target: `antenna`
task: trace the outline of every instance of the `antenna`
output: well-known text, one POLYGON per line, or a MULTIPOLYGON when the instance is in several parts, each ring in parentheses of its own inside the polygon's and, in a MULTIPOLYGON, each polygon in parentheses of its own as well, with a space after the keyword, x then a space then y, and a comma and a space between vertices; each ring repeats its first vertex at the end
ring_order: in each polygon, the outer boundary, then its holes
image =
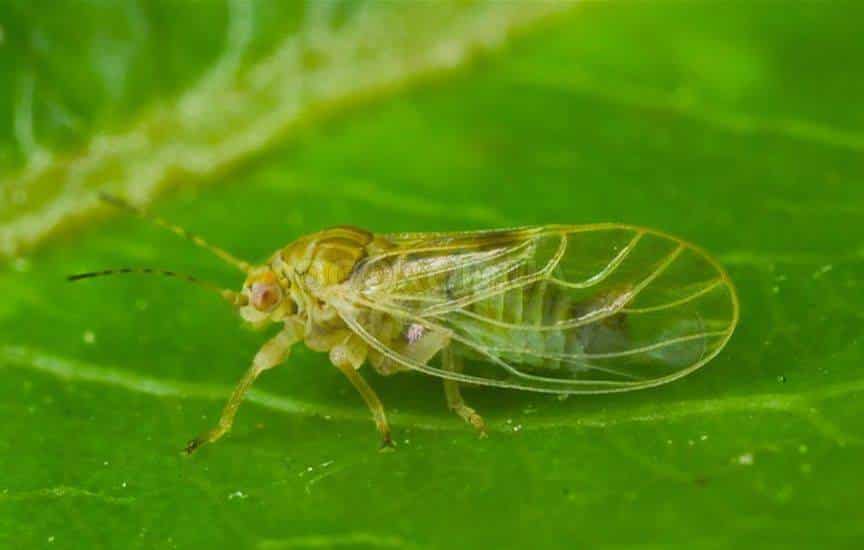
POLYGON ((207 281, 204 281, 192 276, 167 270, 148 268, 120 268, 118 269, 111 269, 93 272, 80 273, 67 276, 67 281, 74 282, 86 279, 115 275, 130 274, 139 274, 156 275, 168 277, 177 278, 217 293, 226 301, 235 306, 244 306, 248 303, 248 299, 245 295, 227 289, 223 289, 216 285, 207 281))
MULTIPOLYGON (((182 238, 189 240, 197 246, 210 252, 231 265, 246 273, 250 272, 252 268, 251 264, 243 260, 237 258, 228 252, 216 246, 209 243, 202 238, 189 232, 181 227, 157 216, 151 215, 123 200, 115 196, 105 192, 99 192, 98 196, 103 201, 113 206, 127 211, 153 224, 168 230, 182 238)), ((117 271, 121 273, 124 271, 117 271)))

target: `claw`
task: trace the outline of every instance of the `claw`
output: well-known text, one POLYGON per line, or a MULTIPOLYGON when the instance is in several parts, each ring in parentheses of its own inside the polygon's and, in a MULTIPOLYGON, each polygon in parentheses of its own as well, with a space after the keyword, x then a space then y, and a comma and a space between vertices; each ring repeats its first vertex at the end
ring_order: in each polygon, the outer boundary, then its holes
POLYGON ((464 421, 472 426, 478 433, 478 437, 482 439, 488 437, 485 420, 471 408, 464 405, 460 407, 454 407, 453 409, 464 421))
POLYGON ((488 433, 486 427, 481 418, 479 424, 472 423, 477 432, 479 439, 483 439, 488 438, 488 433))
POLYGON ((191 455, 205 444, 208 441, 204 438, 200 437, 196 437, 188 442, 186 446, 182 451, 187 455, 191 455))
POLYGON ((479 439, 483 439, 488 438, 488 433, 484 422, 481 417, 477 416, 477 423, 472 419, 471 423, 475 428, 477 430, 479 439))
POLYGON ((385 434, 379 447, 379 452, 391 452, 395 451, 395 446, 389 433, 385 434))

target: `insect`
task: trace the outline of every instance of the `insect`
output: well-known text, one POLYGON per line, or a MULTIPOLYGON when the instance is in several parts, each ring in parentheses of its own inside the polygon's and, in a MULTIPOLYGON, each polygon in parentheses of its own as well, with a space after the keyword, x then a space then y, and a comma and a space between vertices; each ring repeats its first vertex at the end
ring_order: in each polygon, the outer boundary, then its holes
POLYGON ((719 264, 699 248, 658 231, 621 224, 554 225, 474 232, 376 234, 352 226, 335 227, 302 237, 275 252, 263 265, 252 265, 162 219, 146 213, 108 194, 101 198, 188 239, 246 274, 239 293, 168 271, 148 269, 118 269, 72 275, 70 281, 123 273, 148 273, 176 276, 216 291, 255 327, 276 322, 282 329, 261 347, 225 406, 217 426, 187 444, 188 454, 223 437, 231 428, 242 399, 261 373, 282 363, 296 342, 329 354, 329 360, 359 392, 371 412, 385 448, 392 446, 390 427, 381 400, 360 372, 365 363, 383 376, 411 370, 441 378, 448 407, 485 436, 485 420, 461 396, 460 385, 468 384, 561 394, 587 394, 621 392, 661 385, 689 374, 715 357, 730 339, 739 318, 739 302, 732 282, 719 264))

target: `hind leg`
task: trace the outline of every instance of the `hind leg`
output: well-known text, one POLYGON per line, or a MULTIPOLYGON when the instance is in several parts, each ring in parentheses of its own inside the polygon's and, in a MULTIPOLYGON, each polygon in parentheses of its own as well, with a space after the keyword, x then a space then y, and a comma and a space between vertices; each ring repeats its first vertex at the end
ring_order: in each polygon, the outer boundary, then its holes
MULTIPOLYGON (((467 405, 462 397, 458 381, 448 379, 444 379, 443 384, 448 407, 477 430, 481 438, 487 436, 485 422, 481 416, 472 408, 467 405)), ((462 371, 462 365, 460 360, 455 355, 449 346, 442 350, 442 358, 443 366, 445 370, 458 373, 462 371)))

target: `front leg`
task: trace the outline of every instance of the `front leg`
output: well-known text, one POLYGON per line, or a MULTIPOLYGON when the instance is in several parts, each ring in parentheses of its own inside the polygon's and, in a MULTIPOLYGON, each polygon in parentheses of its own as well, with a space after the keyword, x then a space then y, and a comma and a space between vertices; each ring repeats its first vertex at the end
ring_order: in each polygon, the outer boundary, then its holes
POLYGON ((187 454, 191 454, 204 445, 217 441, 231 429, 235 416, 246 394, 261 373, 280 364, 288 355, 293 344, 299 340, 295 328, 286 325, 283 330, 263 345, 255 356, 252 364, 234 390, 229 400, 223 410, 217 426, 206 433, 190 441, 184 450, 187 454))

